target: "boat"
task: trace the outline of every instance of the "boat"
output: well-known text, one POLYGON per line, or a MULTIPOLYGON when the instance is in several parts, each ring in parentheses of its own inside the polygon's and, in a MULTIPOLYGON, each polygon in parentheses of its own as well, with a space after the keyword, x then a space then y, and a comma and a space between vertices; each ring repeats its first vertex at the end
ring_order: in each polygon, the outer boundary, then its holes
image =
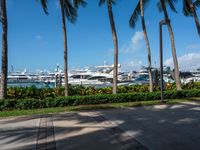
POLYGON ((34 78, 32 77, 28 74, 27 73, 26 69, 22 72, 17 71, 19 72, 12 72, 8 74, 8 83, 30 83, 35 82, 34 78))

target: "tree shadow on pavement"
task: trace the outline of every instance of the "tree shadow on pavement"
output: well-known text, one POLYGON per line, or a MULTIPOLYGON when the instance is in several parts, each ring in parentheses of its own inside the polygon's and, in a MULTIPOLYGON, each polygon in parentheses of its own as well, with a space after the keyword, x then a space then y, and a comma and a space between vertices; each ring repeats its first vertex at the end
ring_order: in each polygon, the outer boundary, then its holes
MULTIPOLYGON (((200 137, 200 103, 196 102, 189 103, 185 103, 176 105, 161 105, 142 107, 118 109, 91 111, 86 111, 65 113, 53 114, 53 119, 55 138, 57 150, 116 150, 149 149, 158 150, 163 149, 178 150, 191 149, 195 150, 199 149, 200 137)), ((23 126, 22 122, 30 121, 35 119, 39 121, 40 116, 36 116, 20 118, 2 121, 0 121, 0 132, 0 144, 1 148, 16 150, 23 150, 36 149, 38 131, 38 127, 33 127, 23 126), (18 127, 14 127, 14 123, 21 123, 18 127)), ((40 146, 45 147, 42 142, 40 146)), ((44 144, 48 145, 48 141, 44 144)))

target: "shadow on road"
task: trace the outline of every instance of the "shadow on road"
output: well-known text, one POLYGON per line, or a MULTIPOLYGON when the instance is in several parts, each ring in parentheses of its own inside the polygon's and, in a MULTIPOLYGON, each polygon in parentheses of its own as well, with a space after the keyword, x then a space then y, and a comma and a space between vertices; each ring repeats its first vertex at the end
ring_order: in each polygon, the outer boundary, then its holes
MULTIPOLYGON (((77 150, 81 149, 86 150, 107 150, 146 149, 152 149, 156 150, 163 149, 177 150, 191 149, 195 150, 199 149, 200 137, 200 103, 191 102, 191 103, 175 105, 165 105, 142 107, 121 109, 117 109, 97 111, 89 111, 54 114, 53 119, 54 128, 57 150, 77 150)), ((34 127, 23 126, 23 123, 16 128, 15 129, 14 124, 41 118, 37 115, 30 117, 19 117, 8 120, 0 121, 0 132, 0 146, 9 149, 14 149, 25 150, 36 149, 36 142, 31 142, 37 139, 38 133, 38 128, 34 127)))

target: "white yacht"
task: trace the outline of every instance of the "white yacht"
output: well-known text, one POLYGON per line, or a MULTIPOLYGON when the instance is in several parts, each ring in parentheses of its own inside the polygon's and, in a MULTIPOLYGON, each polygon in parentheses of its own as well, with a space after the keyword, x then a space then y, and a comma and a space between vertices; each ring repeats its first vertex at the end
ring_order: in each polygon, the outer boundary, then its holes
POLYGON ((90 77, 86 80, 81 83, 85 85, 97 86, 101 86, 103 85, 108 86, 112 85, 112 81, 113 79, 112 75, 107 74, 103 74, 97 73, 95 74, 91 77, 90 77))
POLYGON ((19 72, 13 72, 9 73, 8 78, 8 83, 29 83, 34 82, 33 77, 31 77, 28 73, 27 75, 26 69, 22 72, 17 71, 19 72))
POLYGON ((184 81, 184 83, 195 82, 200 82, 200 72, 193 72, 193 77, 186 78, 184 81))
MULTIPOLYGON (((73 74, 69 79, 69 84, 74 85, 94 86, 99 86, 97 87, 104 86, 110 86, 112 85, 113 77, 113 66, 114 65, 110 66, 104 64, 103 66, 96 66, 95 69, 96 67, 95 71, 90 70, 88 69, 84 70, 80 70, 74 71, 73 69, 73 74)), ((120 65, 119 66, 120 68, 120 65)))
POLYGON ((93 76, 93 73, 89 71, 90 72, 84 72, 72 74, 73 75, 69 76, 69 80, 68 83, 72 85, 79 85, 84 84, 87 80, 89 78, 93 76))

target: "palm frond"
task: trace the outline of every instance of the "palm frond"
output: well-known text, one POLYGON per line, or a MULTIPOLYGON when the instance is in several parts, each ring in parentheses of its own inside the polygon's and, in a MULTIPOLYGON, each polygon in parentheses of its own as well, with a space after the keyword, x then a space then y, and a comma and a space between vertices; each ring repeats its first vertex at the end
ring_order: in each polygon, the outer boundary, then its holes
POLYGON ((193 16, 192 9, 191 11, 190 5, 187 0, 183 0, 183 14, 186 16, 193 16))
POLYGON ((140 15, 140 3, 139 1, 135 8, 133 12, 129 21, 129 26, 133 28, 134 28, 138 19, 140 15))
POLYGON ((175 2, 176 4, 177 0, 169 0, 165 1, 167 2, 170 8, 173 12, 177 13, 177 11, 175 7, 175 2))
POLYGON ((99 6, 101 6, 108 0, 99 0, 99 6))
POLYGON ((99 0, 99 6, 102 6, 106 1, 110 1, 111 3, 111 4, 115 5, 116 4, 116 0, 99 0))
POLYGON ((195 8, 196 7, 200 7, 200 0, 196 0, 194 3, 195 8))
POLYGON ((46 0, 41 0, 41 4, 43 9, 46 14, 48 14, 48 10, 47 5, 48 1, 46 0))
POLYGON ((116 3, 116 0, 110 0, 113 5, 117 4, 116 3))
POLYGON ((161 12, 163 11, 162 6, 160 1, 157 2, 157 7, 160 13, 161 12))
POLYGON ((79 6, 81 6, 85 7, 87 3, 86 4, 85 0, 61 0, 60 3, 61 1, 60 5, 64 4, 63 5, 65 16, 66 18, 67 16, 67 18, 71 23, 75 23, 77 19, 77 10, 79 6))
POLYGON ((75 23, 75 22, 77 18, 77 9, 72 5, 71 1, 67 0, 63 0, 63 4, 65 15, 71 23, 75 23))
POLYGON ((74 0, 73 3, 74 3, 74 7, 77 8, 80 6, 85 7, 87 4, 85 0, 74 0))
POLYGON ((0 22, 2 22, 2 16, 1 13, 2 15, 2 10, 1 1, 3 0, 0 0, 0 22))
MULTIPOLYGON (((175 7, 175 5, 177 2, 177 0, 164 0, 164 3, 168 5, 173 12, 177 13, 177 11, 175 7)), ((162 6, 160 0, 159 1, 157 4, 157 5, 159 12, 162 12, 163 11, 162 6)))
MULTIPOLYGON (((132 15, 131 16, 131 17, 129 21, 129 26, 133 28, 134 28, 138 19, 141 14, 140 5, 140 1, 139 1, 134 10, 132 15)), ((150 0, 143 0, 143 5, 144 9, 145 9, 149 1, 150 0)))
POLYGON ((150 1, 151 0, 143 0, 144 9, 146 9, 147 5, 150 1))

